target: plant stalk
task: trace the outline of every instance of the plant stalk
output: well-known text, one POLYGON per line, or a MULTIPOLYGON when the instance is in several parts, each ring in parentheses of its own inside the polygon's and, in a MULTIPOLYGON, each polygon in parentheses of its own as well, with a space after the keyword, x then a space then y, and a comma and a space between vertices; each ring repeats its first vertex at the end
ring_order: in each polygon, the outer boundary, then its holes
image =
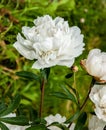
POLYGON ((82 111, 82 110, 85 106, 87 102, 88 98, 89 100, 89 95, 91 91, 91 89, 94 85, 95 81, 95 79, 93 78, 90 85, 88 93, 83 103, 80 108, 80 111, 82 111))
POLYGON ((43 77, 40 88, 41 92, 40 107, 39 114, 40 119, 42 116, 43 109, 44 97, 44 89, 45 83, 45 79, 43 77))
MULTIPOLYGON (((89 90, 85 99, 83 103, 80 108, 80 110, 81 112, 84 108, 86 104, 88 99, 89 99, 89 95, 91 91, 91 89, 95 83, 95 79, 93 78, 90 85, 89 90)), ((72 122, 70 122, 70 125, 69 123, 68 128, 70 128, 72 124, 72 122)))

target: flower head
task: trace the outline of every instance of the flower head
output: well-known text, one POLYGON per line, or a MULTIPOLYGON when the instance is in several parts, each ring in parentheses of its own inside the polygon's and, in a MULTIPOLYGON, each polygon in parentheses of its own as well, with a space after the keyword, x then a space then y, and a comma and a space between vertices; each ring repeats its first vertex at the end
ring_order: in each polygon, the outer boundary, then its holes
POLYGON ((99 119, 101 119, 106 122, 106 85, 94 85, 92 89, 91 88, 91 92, 89 96, 92 101, 95 105, 95 109, 94 109, 96 114, 99 119))
POLYGON ((89 122, 88 126, 89 130, 104 130, 104 128, 106 124, 106 122, 104 122, 104 121, 97 118, 98 117, 93 115, 89 121, 89 122))
POLYGON ((105 83, 106 81, 106 53, 104 52, 100 52, 102 51, 98 49, 94 49, 90 51, 88 55, 87 59, 81 61, 82 64, 87 71, 90 75, 94 76, 94 78, 98 81, 102 83, 105 83))
POLYGON ((34 20, 34 24, 36 24, 32 27, 25 27, 27 26, 22 27, 22 32, 24 36, 23 38, 20 33, 17 36, 17 40, 14 44, 14 46, 19 52, 22 55, 26 58, 30 60, 35 60, 37 61, 33 64, 32 68, 40 69, 47 68, 52 66, 59 65, 70 67, 73 65, 75 58, 82 54, 84 44, 83 41, 83 35, 79 33, 81 33, 80 29, 77 27, 76 26, 70 27, 69 26, 67 21, 64 21, 64 19, 60 17, 57 17, 54 19, 48 15, 46 15, 42 17, 38 17, 38 18, 34 20))
MULTIPOLYGON (((66 121, 66 117, 64 115, 63 117, 59 114, 54 115, 56 116, 50 115, 47 117, 45 117, 45 119, 47 122, 46 126, 47 124, 47 126, 53 123, 54 122, 59 122, 57 123, 67 126, 69 125, 64 123, 66 121)), ((55 126, 52 125, 52 126, 47 127, 51 130, 61 130, 59 127, 55 126)), ((75 124, 73 122, 71 126, 69 129, 70 130, 74 130, 75 124)))

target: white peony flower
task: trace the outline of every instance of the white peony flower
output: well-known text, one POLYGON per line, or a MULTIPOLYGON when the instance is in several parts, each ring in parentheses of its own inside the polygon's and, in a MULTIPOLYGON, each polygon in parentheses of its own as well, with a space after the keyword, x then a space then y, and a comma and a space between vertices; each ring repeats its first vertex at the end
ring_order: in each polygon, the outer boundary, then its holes
POLYGON ((97 116, 92 116, 92 117, 89 121, 89 122, 88 126, 89 130, 104 130, 105 125, 106 127, 106 122, 104 122, 104 121, 97 118, 97 116))
POLYGON ((92 101, 95 105, 95 109, 94 110, 98 118, 101 119, 106 122, 106 85, 94 85, 92 89, 91 88, 91 92, 89 96, 92 101))
MULTIPOLYGON (((9 124, 7 123, 2 123, 5 124, 9 129, 10 130, 24 130, 28 127, 26 126, 22 126, 9 124)), ((3 117, 16 117, 16 114, 15 113, 12 113, 10 114, 3 117)), ((1 130, 1 129, 0 128, 0 130, 1 130)))
POLYGON ((106 52, 100 52, 102 51, 98 49, 94 49, 90 51, 87 58, 88 59, 82 60, 82 63, 85 68, 89 74, 95 77, 95 79, 102 83, 106 82, 106 52))
POLYGON ((22 27, 22 32, 24 36, 23 38, 20 33, 17 36, 17 40, 14 44, 13 46, 17 49, 17 51, 26 58, 30 60, 35 60, 37 61, 33 64, 32 68, 40 69, 47 68, 52 66, 59 65, 70 67, 73 65, 75 58, 82 54, 84 44, 83 41, 83 35, 79 33, 81 33, 80 29, 77 27, 76 26, 70 27, 69 26, 67 21, 64 21, 64 19, 60 17, 57 17, 54 19, 48 15, 46 15, 42 17, 39 17, 36 19, 34 21, 35 26, 31 27, 25 27, 27 26, 22 27))
MULTIPOLYGON (((68 127, 68 124, 64 124, 65 120, 66 122, 66 117, 64 115, 63 117, 59 114, 54 115, 56 116, 50 115, 47 117, 45 117, 45 119, 47 122, 46 126, 47 124, 47 126, 53 123, 53 122, 57 122, 64 125, 68 127)), ((55 126, 49 126, 48 128, 51 130, 61 130, 59 127, 55 126)), ((73 122, 71 126, 69 129, 70 130, 74 130, 75 124, 73 122)))

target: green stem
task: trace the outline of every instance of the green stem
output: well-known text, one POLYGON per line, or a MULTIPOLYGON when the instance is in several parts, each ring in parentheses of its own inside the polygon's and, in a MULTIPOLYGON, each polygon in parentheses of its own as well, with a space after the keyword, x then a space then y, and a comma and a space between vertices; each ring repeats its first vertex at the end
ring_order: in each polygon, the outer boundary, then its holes
POLYGON ((74 72, 74 81, 73 86, 76 91, 76 96, 78 103, 79 104, 80 104, 79 97, 76 85, 76 72, 74 72))
POLYGON ((91 91, 91 89, 94 85, 95 81, 94 77, 91 82, 89 90, 87 95, 83 103, 80 108, 80 111, 82 111, 82 110, 85 106, 87 102, 88 98, 89 100, 89 95, 91 91))
MULTIPOLYGON (((86 105, 88 98, 89 100, 89 95, 91 91, 91 89, 95 83, 95 79, 93 78, 90 85, 88 93, 83 103, 80 108, 80 112, 83 110, 86 105)), ((72 123, 71 121, 68 127, 69 129, 71 127, 72 123)))
POLYGON ((43 109, 44 95, 44 89, 45 83, 45 79, 43 77, 42 82, 40 87, 41 91, 41 95, 40 104, 39 116, 41 119, 42 115, 43 109))

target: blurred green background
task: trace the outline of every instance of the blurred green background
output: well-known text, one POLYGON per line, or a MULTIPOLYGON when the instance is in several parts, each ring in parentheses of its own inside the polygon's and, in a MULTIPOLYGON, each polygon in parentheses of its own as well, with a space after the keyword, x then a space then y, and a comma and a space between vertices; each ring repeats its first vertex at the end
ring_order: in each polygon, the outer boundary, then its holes
MULTIPOLYGON (((47 14, 51 15, 54 19, 56 16, 60 16, 68 21, 70 26, 74 26, 75 25, 81 28, 81 30, 84 35, 85 50, 81 56, 77 58, 75 64, 79 67, 79 71, 74 74, 71 78, 64 78, 67 74, 72 72, 71 68, 56 66, 51 68, 48 84, 47 82, 45 89, 44 110, 43 115, 46 116, 50 114, 54 114, 59 113, 68 117, 73 114, 76 110, 76 106, 71 103, 70 101, 57 98, 51 95, 52 92, 59 91, 63 91, 60 84, 65 84, 65 82, 74 87, 73 83, 75 79, 77 91, 78 89, 80 103, 82 103, 86 95, 90 85, 91 77, 87 75, 85 71, 80 67, 80 60, 86 58, 89 51, 94 48, 100 48, 101 50, 106 52, 106 0, 0 0, 0 97, 1 101, 4 100, 8 104, 9 100, 13 98, 16 93, 20 93, 22 97, 20 108, 23 113, 27 113, 33 111, 37 114, 39 107, 40 96, 40 92, 39 83, 33 80, 23 78, 19 78, 15 73, 22 70, 29 71, 39 74, 39 70, 30 69, 34 61, 27 60, 18 53, 13 46, 13 44, 16 40, 17 33, 21 31, 22 26, 33 26, 33 20, 40 16, 47 14)), ((92 111, 93 106, 91 102, 89 102, 85 110, 88 111, 92 111)))

